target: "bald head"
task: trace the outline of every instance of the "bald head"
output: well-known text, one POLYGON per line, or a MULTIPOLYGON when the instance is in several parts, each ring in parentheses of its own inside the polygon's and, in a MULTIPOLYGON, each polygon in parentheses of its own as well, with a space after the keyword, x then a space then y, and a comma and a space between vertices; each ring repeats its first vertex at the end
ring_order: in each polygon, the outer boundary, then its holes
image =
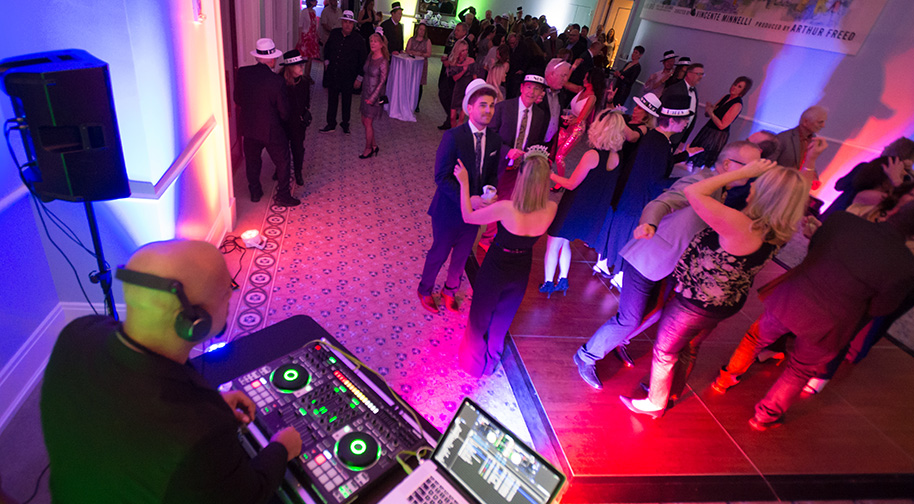
MULTIPOLYGON (((126 264, 127 269, 181 282, 189 302, 206 310, 213 318, 212 333, 218 333, 225 325, 231 293, 231 278, 221 253, 211 244, 199 241, 177 241, 152 242, 138 249, 126 264)), ((175 317, 183 310, 179 300, 173 293, 156 290, 146 287, 124 283, 124 298, 127 305, 127 313, 124 323, 125 330, 132 338, 156 352, 183 362, 175 357, 189 351, 193 344, 177 337, 174 328, 175 317)))
POLYGON ((818 106, 813 106, 806 109, 801 116, 799 125, 803 127, 812 133, 816 133, 823 128, 827 119, 828 112, 824 107, 818 106))

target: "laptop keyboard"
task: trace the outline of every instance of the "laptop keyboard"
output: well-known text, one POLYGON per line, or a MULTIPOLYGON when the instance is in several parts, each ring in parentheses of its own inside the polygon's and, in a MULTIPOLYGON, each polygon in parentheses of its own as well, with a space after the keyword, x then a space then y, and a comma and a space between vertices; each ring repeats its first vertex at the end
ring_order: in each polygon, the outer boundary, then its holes
POLYGON ((447 493, 447 492, 435 478, 429 477, 412 493, 408 496, 408 502, 412 504, 457 504, 457 500, 447 493))

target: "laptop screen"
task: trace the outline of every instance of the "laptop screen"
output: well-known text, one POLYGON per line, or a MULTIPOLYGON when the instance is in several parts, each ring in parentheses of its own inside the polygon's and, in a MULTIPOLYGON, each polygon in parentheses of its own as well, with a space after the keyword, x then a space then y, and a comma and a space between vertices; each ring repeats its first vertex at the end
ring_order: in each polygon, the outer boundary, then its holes
POLYGON ((433 456, 439 467, 458 483, 479 502, 487 504, 548 504, 557 494, 565 480, 565 476, 469 399, 465 399, 442 437, 433 456))

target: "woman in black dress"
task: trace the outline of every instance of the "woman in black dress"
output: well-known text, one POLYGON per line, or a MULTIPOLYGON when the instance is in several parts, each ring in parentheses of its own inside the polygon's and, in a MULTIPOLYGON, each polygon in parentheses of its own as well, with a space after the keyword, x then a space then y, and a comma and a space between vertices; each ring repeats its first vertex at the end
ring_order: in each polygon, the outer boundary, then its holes
POLYGON ((287 135, 289 139, 292 156, 292 170, 296 183, 300 186, 304 185, 303 174, 303 166, 305 150, 304 143, 306 136, 306 129, 311 122, 310 105, 310 96, 312 81, 304 72, 306 60, 298 50, 292 50, 285 53, 281 74, 286 82, 291 112, 288 121, 284 124, 287 135))
POLYGON ((640 59, 644 53, 645 47, 638 45, 632 51, 631 60, 624 66, 622 70, 613 72, 615 79, 612 86, 616 91, 611 102, 613 106, 623 105, 629 96, 633 85, 639 76, 641 71, 640 59))
POLYGON ((475 377, 493 373, 502 357, 505 336, 522 301, 528 282, 532 265, 532 249, 535 243, 546 230, 556 214, 557 204, 549 201, 550 169, 546 149, 537 146, 528 151, 510 200, 504 200, 473 210, 469 193, 468 175, 461 161, 453 172, 460 185, 461 216, 466 223, 479 225, 497 222, 498 231, 477 274, 473 287, 473 297, 464 338, 460 344, 459 359, 461 367, 475 377))
POLYGON ((607 277, 611 276, 610 266, 608 262, 607 243, 615 209, 618 205, 626 186, 634 164, 635 154, 641 139, 647 132, 655 127, 661 104, 659 98, 652 93, 648 93, 641 97, 634 97, 635 106, 630 117, 626 118, 626 125, 628 129, 624 131, 625 141, 619 153, 620 163, 618 177, 612 199, 595 243, 591 244, 598 255, 598 260, 593 267, 594 273, 607 277))
POLYGON ((590 246, 595 243, 614 194, 618 175, 615 169, 619 164, 618 150, 622 147, 627 128, 622 114, 605 109, 591 125, 588 135, 589 142, 594 148, 586 152, 569 178, 552 173, 551 180, 567 190, 562 197, 555 220, 549 228, 547 248, 544 260, 544 282, 540 287, 540 291, 549 295, 553 292, 565 292, 568 288, 568 276, 571 260, 570 242, 579 238, 590 246), (559 279, 553 283, 557 265, 559 269, 559 279))
POLYGON ((745 76, 739 76, 731 86, 729 94, 722 97, 715 106, 707 102, 705 113, 709 120, 698 133, 689 147, 700 147, 705 150, 692 157, 693 167, 710 166, 714 165, 720 152, 727 143, 729 138, 729 129, 731 125, 739 115, 742 109, 742 97, 746 95, 752 86, 752 80, 745 76))

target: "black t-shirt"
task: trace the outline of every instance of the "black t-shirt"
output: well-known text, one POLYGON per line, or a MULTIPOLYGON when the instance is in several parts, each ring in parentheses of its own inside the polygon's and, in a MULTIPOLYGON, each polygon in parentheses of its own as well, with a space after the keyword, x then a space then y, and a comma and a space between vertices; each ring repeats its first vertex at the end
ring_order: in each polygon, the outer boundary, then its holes
POLYGON ((231 410, 219 394, 189 365, 182 365, 159 355, 136 352, 125 346, 117 335, 119 324, 108 316, 88 316, 73 320, 59 335, 45 372, 41 400, 42 426, 51 464, 50 488, 55 503, 163 502, 176 503, 263 503, 275 492, 284 474, 287 452, 281 444, 271 443, 253 459, 248 457, 238 439, 238 425, 231 410))

